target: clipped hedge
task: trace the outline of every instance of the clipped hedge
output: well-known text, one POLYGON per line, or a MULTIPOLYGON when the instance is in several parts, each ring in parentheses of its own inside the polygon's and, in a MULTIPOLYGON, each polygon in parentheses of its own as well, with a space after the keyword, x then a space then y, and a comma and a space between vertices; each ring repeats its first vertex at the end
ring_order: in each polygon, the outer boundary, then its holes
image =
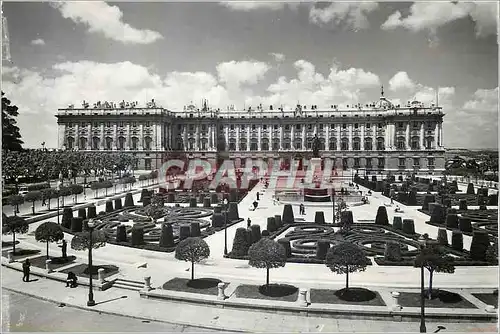
POLYGON ((114 201, 115 210, 121 210, 123 208, 121 198, 115 198, 114 201))
POLYGON ((203 207, 206 208, 210 208, 211 206, 211 202, 209 197, 205 197, 204 199, 203 197, 203 207))
POLYGON ((195 197, 191 197, 189 200, 189 207, 197 207, 197 199, 195 197))
POLYGON ((459 217, 459 227, 460 231, 465 232, 472 232, 472 227, 471 220, 467 218, 463 217, 459 217))
POLYGON ((295 222, 294 217, 293 209, 291 205, 289 204, 285 204, 284 209, 283 207, 282 220, 283 224, 292 224, 295 222))
POLYGON ((260 225, 252 225, 250 226, 251 232, 252 244, 258 242, 261 238, 261 234, 260 225))
POLYGON ((387 261, 392 261, 397 262, 402 260, 401 249, 399 243, 390 241, 386 242, 385 246, 384 257, 387 261))
POLYGON ((106 201, 105 212, 108 213, 112 213, 114 210, 112 201, 106 201))
POLYGON ((274 217, 268 217, 267 220, 267 231, 271 232, 269 233, 275 232, 278 228, 274 217))
POLYGON ((116 241, 117 242, 126 242, 127 240, 127 238, 126 225, 121 224, 117 226, 116 241))
POLYGON ((402 226, 402 231, 407 234, 415 234, 414 222, 413 219, 403 219, 402 226))
POLYGON ((319 240, 317 241, 316 254, 316 259, 323 260, 327 259, 326 258, 326 255, 328 251, 330 248, 330 242, 327 240, 319 240))
POLYGON ((170 223, 163 223, 161 227, 161 231, 159 243, 159 246, 165 248, 174 246, 174 238, 172 224, 170 223))
POLYGON ((448 213, 446 217, 446 227, 449 229, 457 229, 458 227, 458 218, 457 214, 453 213, 448 213))
POLYGON ((459 210, 467 210, 467 203, 466 199, 459 199, 459 210))
POLYGON ((448 237, 447 230, 443 228, 439 228, 438 230, 437 239, 438 244, 445 246, 449 245, 448 244, 448 237))
POLYGON ((151 197, 145 196, 147 197, 145 197, 142 199, 143 207, 145 207, 151 204, 151 197))
POLYGON ((73 217, 73 212, 71 208, 64 208, 63 211, 61 223, 62 227, 69 229, 70 229, 71 225, 71 220, 73 217))
POLYGON ((387 214, 387 210, 385 206, 379 206, 378 210, 377 211, 375 222, 375 224, 380 225, 389 225, 388 215, 387 214))
POLYGON ((190 236, 190 226, 186 225, 181 225, 179 229, 179 240, 183 240, 189 238, 190 236))
POLYGON ((435 196, 431 194, 427 194, 424 196, 424 200, 422 208, 423 211, 428 211, 429 209, 429 203, 434 203, 435 201, 435 196))
POLYGON ((167 195, 166 202, 169 203, 174 203, 175 201, 175 193, 168 193, 167 195))
POLYGON ((191 222, 190 229, 190 236, 193 237, 199 237, 201 236, 200 223, 198 222, 191 222))
POLYGON ((238 204, 237 202, 229 202, 228 213, 228 220, 237 220, 239 219, 238 204))
POLYGON ((81 217, 75 217, 71 218, 71 231, 74 232, 82 232, 83 226, 83 218, 81 217))
POLYGON ((133 246, 139 245, 143 245, 144 243, 144 230, 142 226, 140 226, 134 225, 131 230, 131 242, 133 246))
POLYGON ((408 205, 411 206, 416 206, 417 204, 417 189, 414 187, 413 186, 408 195, 408 205))
POLYGON ((248 250, 251 244, 247 235, 247 229, 243 228, 238 228, 236 231, 232 247, 231 255, 238 256, 244 256, 248 255, 248 250))
POLYGON ((471 259, 479 261, 486 261, 486 255, 488 248, 490 245, 488 233, 485 231, 474 231, 472 238, 470 249, 470 255, 471 259))
POLYGON ((470 194, 474 195, 475 194, 474 187, 473 183, 469 183, 467 187, 467 189, 466 194, 470 194))
POLYGON ((446 219, 446 210, 444 206, 440 204, 436 203, 435 204, 433 210, 431 211, 430 222, 436 224, 444 224, 446 219))
POLYGON ((286 238, 282 238, 277 240, 277 242, 283 246, 285 250, 287 258, 291 257, 292 256, 292 252, 291 247, 290 240, 286 238))
POLYGON ((85 208, 79 208, 78 211, 78 217, 82 217, 80 218, 85 219, 87 218, 87 216, 85 208))
POLYGON ((225 218, 223 214, 219 212, 220 213, 215 213, 215 210, 214 213, 211 218, 212 222, 212 227, 215 228, 219 228, 224 226, 225 222, 225 218))
POLYGON ((397 229, 398 230, 402 230, 402 217, 398 216, 394 216, 393 219, 393 228, 397 229))
POLYGON ((212 193, 210 199, 211 204, 218 204, 219 202, 218 196, 217 193, 212 193))
POLYGON ((129 207, 133 207, 134 206, 134 202, 133 198, 132 193, 127 193, 125 196, 125 201, 124 206, 125 208, 129 207))
POLYGON ((278 228, 278 229, 282 227, 283 226, 282 219, 281 215, 276 215, 274 216, 276 223, 276 224, 278 228))

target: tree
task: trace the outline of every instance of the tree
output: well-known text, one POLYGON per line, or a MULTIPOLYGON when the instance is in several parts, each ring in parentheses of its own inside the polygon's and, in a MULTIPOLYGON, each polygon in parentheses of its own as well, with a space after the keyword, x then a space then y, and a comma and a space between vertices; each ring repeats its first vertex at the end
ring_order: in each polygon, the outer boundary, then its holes
POLYGON ((2 91, 2 150, 11 151, 21 151, 23 142, 21 139, 20 129, 17 125, 16 118, 19 115, 17 106, 11 105, 11 101, 3 96, 6 94, 2 91))
POLYGON ((8 198, 8 200, 9 204, 14 207, 14 215, 18 215, 17 214, 19 211, 19 205, 23 204, 24 202, 24 197, 20 195, 13 195, 8 198))
POLYGON ((49 221, 39 225, 35 231, 35 240, 41 242, 46 242, 46 258, 49 259, 49 242, 56 242, 64 239, 64 234, 60 225, 54 222, 49 221))
POLYGON ((454 260, 451 256, 447 256, 439 245, 429 245, 421 249, 420 253, 416 256, 415 260, 414 267, 422 267, 422 266, 428 270, 430 275, 429 280, 428 299, 432 299, 432 288, 433 272, 454 273, 455 269, 454 264, 454 260))
POLYGON ((277 242, 268 238, 262 238, 251 246, 248 251, 249 259, 249 265, 256 268, 266 268, 266 288, 270 287, 269 286, 269 269, 274 268, 284 267, 286 265, 286 261, 287 257, 285 248, 277 242))
POLYGON ((346 274, 346 284, 345 289, 349 289, 349 273, 360 271, 364 271, 366 268, 368 260, 363 249, 352 243, 345 242, 329 249, 326 256, 325 263, 330 270, 338 274, 346 274))
POLYGON ((77 201, 77 195, 83 193, 83 186, 78 184, 71 184, 69 187, 71 191, 71 193, 75 196, 74 198, 74 202, 76 205, 77 201))
POLYGON ((15 254, 15 245, 16 241, 15 238, 16 233, 19 233, 23 234, 28 232, 29 226, 28 222, 23 218, 18 216, 9 216, 3 223, 2 235, 3 234, 12 234, 13 236, 13 254, 15 254))
POLYGON ((194 264, 199 262, 204 259, 208 258, 210 255, 210 249, 207 243, 202 239, 198 237, 190 237, 183 240, 177 245, 175 253, 175 258, 182 261, 191 262, 191 280, 194 280, 194 264))
POLYGON ((68 187, 61 187, 59 190, 59 196, 62 197, 62 206, 66 205, 64 203, 64 201, 65 197, 71 195, 72 193, 71 189, 68 187))
POLYGON ((40 191, 29 191, 25 196, 25 201, 32 202, 32 208, 33 216, 35 213, 35 202, 42 199, 42 192, 40 191))
POLYGON ((50 210, 50 207, 51 199, 58 198, 59 196, 58 192, 56 189, 52 188, 47 188, 42 190, 42 195, 47 201, 48 210, 50 210))
MULTIPOLYGON (((79 232, 71 239, 71 248, 76 251, 89 250, 89 232, 79 232)), ((106 245, 106 236, 103 230, 94 229, 91 236, 92 244, 92 248, 95 249, 102 247, 106 245)), ((88 267, 88 273, 93 275, 93 268, 88 267)))

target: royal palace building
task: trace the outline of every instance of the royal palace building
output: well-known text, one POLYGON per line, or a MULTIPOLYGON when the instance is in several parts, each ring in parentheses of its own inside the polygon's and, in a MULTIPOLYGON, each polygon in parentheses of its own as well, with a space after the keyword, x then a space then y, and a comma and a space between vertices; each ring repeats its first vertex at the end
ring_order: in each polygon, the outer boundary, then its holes
POLYGON ((279 166, 288 165, 294 161, 301 160, 306 164, 312 153, 312 142, 316 135, 320 141, 320 153, 324 161, 328 158, 333 160, 335 168, 360 170, 366 173, 392 172, 434 174, 443 172, 445 163, 443 140, 443 109, 433 104, 427 106, 418 101, 411 101, 403 105, 394 105, 382 95, 377 102, 363 105, 331 105, 326 108, 313 105, 298 105, 292 110, 270 106, 247 107, 243 110, 235 110, 234 106, 223 110, 210 108, 206 101, 199 107, 190 104, 177 112, 157 106, 154 100, 141 107, 137 102, 98 102, 92 105, 84 101, 79 109, 72 105, 58 110, 59 149, 98 152, 130 152, 138 158, 137 169, 157 169, 169 157, 199 158, 215 161, 221 153, 234 160, 236 166, 243 166, 246 158, 264 158, 269 162, 279 160, 279 166))

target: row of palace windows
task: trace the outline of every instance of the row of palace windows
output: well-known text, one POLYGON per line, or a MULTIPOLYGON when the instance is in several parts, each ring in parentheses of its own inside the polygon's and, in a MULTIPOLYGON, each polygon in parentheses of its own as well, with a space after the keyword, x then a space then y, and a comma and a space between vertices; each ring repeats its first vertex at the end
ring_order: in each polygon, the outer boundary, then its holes
MULTIPOLYGON (((117 150, 126 150, 126 137, 118 137, 117 144, 117 150)), ((99 150, 100 148, 101 141, 99 137, 92 137, 91 150, 99 150)), ((130 150, 139 150, 139 138, 133 136, 130 141, 130 150)), ((107 136, 104 140, 104 149, 109 150, 113 150, 113 138, 107 136)), ((147 136, 143 139, 143 150, 151 150, 152 138, 147 136)), ((78 142, 78 148, 82 150, 86 150, 88 142, 87 138, 81 137, 78 142)), ((66 146, 69 150, 75 148, 75 139, 72 137, 68 137, 66 140, 66 146)))
MULTIPOLYGON (((126 126, 131 125, 132 127, 136 127, 141 124, 145 125, 146 127, 150 127, 152 123, 148 121, 144 122, 137 122, 133 121, 135 122, 120 122, 116 123, 118 125, 117 126, 122 128, 126 126)), ((115 123, 109 122, 93 122, 88 123, 84 122, 80 122, 82 123, 79 123, 80 127, 85 127, 88 125, 90 125, 96 128, 100 126, 105 125, 106 127, 110 127, 114 125, 115 123)), ((78 123, 69 122, 68 125, 69 128, 73 128, 74 126, 78 124, 78 123)))
MULTIPOLYGON (((406 167, 407 161, 407 159, 405 158, 399 158, 399 162, 398 166, 401 167, 406 167)), ((420 158, 412 158, 413 160, 413 166, 418 167, 420 166, 420 158)), ((434 166, 434 158, 427 158, 427 163, 429 167, 434 166)))

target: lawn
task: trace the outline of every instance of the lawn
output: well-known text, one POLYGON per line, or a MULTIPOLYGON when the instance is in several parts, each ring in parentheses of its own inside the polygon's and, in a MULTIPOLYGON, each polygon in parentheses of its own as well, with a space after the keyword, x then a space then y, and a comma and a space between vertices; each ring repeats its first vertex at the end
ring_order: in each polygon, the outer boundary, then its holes
POLYGON ((218 295, 218 283, 221 283, 221 281, 217 279, 209 278, 203 278, 192 280, 181 278, 175 278, 163 284, 162 289, 167 290, 179 291, 183 292, 196 293, 210 295, 218 295))
MULTIPOLYGON (((461 295, 444 290, 434 290, 432 298, 430 301, 426 296, 425 303, 425 307, 434 308, 478 308, 473 304, 461 296, 461 295)), ((400 297, 399 302, 401 306, 406 307, 420 307, 420 293, 416 293, 400 292, 400 297)))
POLYGON ((372 306, 385 306, 385 303, 378 292, 362 288, 350 288, 348 289, 335 290, 317 289, 311 289, 310 295, 311 303, 340 304, 348 304, 372 306))
MULTIPOLYGON (((16 260, 21 257, 34 255, 40 253, 40 250, 18 248, 17 248, 16 247, 16 251, 14 255, 14 259, 16 260)), ((2 250, 2 256, 8 258, 8 254, 12 252, 12 249, 2 250)))
MULTIPOLYGON (((98 269, 104 269, 104 276, 107 277, 118 272, 119 268, 113 265, 93 265, 92 268, 92 277, 96 279, 98 278, 98 269)), ((87 264, 78 264, 78 265, 67 268, 60 271, 62 273, 67 273, 71 272, 75 273, 76 276, 81 277, 87 278, 89 277, 88 266, 87 264)))
POLYGON ((495 308, 498 308, 498 294, 488 293, 473 293, 472 295, 480 300, 486 304, 495 306, 495 308))
MULTIPOLYGON (((61 257, 50 257, 48 258, 52 260, 52 267, 53 269, 57 269, 70 264, 74 262, 77 258, 74 256, 68 256, 65 260, 61 257)), ((35 258, 31 258, 30 261, 32 266, 39 268, 45 269, 46 265, 45 266, 46 259, 47 259, 45 255, 44 256, 40 256, 35 258)))
POLYGON ((269 288, 264 285, 260 286, 254 285, 242 285, 238 286, 235 292, 236 297, 241 298, 260 299, 273 300, 295 302, 298 296, 298 288, 290 285, 282 284, 269 284, 269 288))

